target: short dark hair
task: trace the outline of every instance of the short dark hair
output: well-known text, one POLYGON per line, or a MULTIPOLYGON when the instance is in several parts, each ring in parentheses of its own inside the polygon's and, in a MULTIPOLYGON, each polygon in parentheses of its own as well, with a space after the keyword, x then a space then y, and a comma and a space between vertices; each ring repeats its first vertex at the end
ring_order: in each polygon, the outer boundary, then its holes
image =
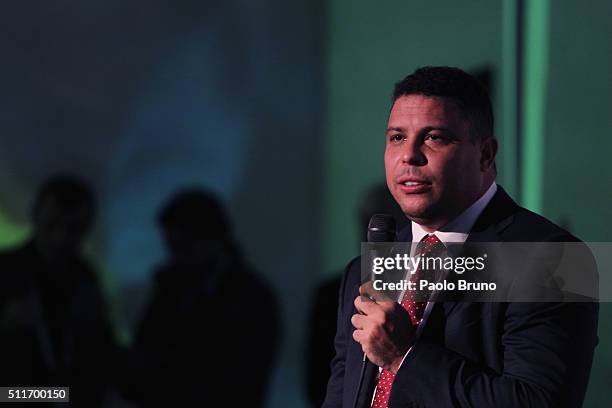
POLYGON ((204 239, 212 238, 226 240, 230 240, 230 224, 222 204, 212 192, 196 187, 189 187, 181 190, 174 194, 161 209, 158 214, 158 222, 164 228, 172 227, 180 229, 184 233, 193 238, 204 239))
POLYGON ((86 182, 70 174, 57 174, 44 181, 37 191, 32 210, 35 218, 48 198, 53 197, 62 211, 73 212, 79 209, 86 209, 89 218, 93 218, 96 209, 95 196, 92 190, 86 182))
POLYGON ((481 140, 493 135, 494 117, 490 97, 484 85, 475 77, 458 68, 442 66, 427 66, 422 67, 395 84, 392 100, 393 104, 400 97, 408 95, 420 95, 442 97, 452 99, 471 126, 473 140, 481 140))

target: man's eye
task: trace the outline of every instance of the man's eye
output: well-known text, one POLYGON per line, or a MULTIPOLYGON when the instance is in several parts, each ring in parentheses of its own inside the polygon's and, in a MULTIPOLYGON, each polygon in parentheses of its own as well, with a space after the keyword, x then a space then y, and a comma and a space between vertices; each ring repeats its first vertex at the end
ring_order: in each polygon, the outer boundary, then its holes
POLYGON ((404 139, 402 135, 398 134, 393 134, 395 135, 391 135, 389 139, 391 143, 392 142, 400 142, 404 139))
POLYGON ((433 142, 437 144, 447 144, 451 142, 451 140, 447 137, 440 135, 433 134, 429 134, 425 136, 425 141, 429 141, 433 142))

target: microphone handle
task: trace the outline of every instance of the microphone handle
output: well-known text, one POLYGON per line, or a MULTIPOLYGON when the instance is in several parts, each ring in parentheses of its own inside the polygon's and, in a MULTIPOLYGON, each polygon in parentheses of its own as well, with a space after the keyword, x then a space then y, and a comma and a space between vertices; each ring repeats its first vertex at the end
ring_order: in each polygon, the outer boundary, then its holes
MULTIPOLYGON (((361 390, 363 385, 363 381, 368 361, 365 351, 363 354, 362 364, 360 372, 360 374, 358 382, 358 386, 355 393, 353 403, 353 408, 357 408, 358 401, 361 390)), ((376 303, 376 300, 370 295, 366 293, 367 294, 361 295, 366 297, 372 301, 376 303)))
POLYGON ((363 379, 368 361, 368 360, 365 353, 364 352, 360 374, 358 384, 355 395, 354 394, 353 408, 357 408, 358 401, 359 397, 362 387, 363 383, 363 379))

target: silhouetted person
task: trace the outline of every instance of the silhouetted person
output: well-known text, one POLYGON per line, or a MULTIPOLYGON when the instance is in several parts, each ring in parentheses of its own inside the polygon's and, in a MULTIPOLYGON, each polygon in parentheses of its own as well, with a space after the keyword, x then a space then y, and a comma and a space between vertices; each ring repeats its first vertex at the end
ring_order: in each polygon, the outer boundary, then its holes
POLYGON ((101 405, 107 393, 114 352, 113 336, 95 271, 81 253, 83 242, 93 223, 95 206, 93 194, 85 184, 69 176, 57 176, 45 182, 39 190, 32 210, 33 236, 23 245, 0 255, 0 382, 4 386, 70 386, 70 399, 73 406, 93 407, 101 405))
POLYGON ((141 406, 240 406, 257 407, 262 405, 278 341, 278 316, 276 300, 271 290, 249 270, 235 246, 224 211, 214 197, 206 192, 194 189, 182 192, 172 198, 160 213, 159 221, 169 252, 169 259, 155 274, 155 286, 152 299, 137 333, 134 345, 126 360, 124 395, 141 406))
MULTIPOLYGON (((338 304, 338 295, 342 273, 340 270, 333 278, 325 280, 314 289, 314 298, 309 317, 309 335, 306 351, 306 386, 308 400, 313 407, 320 407, 325 397, 327 385, 330 373, 330 363, 335 353, 334 344, 334 338, 336 331, 336 312, 338 304)), ((385 184, 381 183, 374 186, 367 190, 361 201, 357 215, 361 242, 367 242, 367 227, 371 216, 375 214, 391 214, 395 219, 399 230, 408 224, 408 220, 402 212, 385 184)))

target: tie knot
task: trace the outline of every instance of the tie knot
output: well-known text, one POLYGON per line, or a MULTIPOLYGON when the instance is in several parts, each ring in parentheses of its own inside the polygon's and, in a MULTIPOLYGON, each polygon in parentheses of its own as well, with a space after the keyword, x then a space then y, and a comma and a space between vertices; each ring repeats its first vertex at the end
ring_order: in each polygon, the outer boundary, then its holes
POLYGON ((446 249, 445 245, 439 239, 435 234, 428 234, 420 241, 417 247, 417 252, 423 256, 429 256, 433 254, 438 253, 446 249))
POLYGON ((426 244, 430 244, 441 243, 441 242, 438 237, 434 234, 429 234, 424 237, 423 236, 422 242, 426 244))

